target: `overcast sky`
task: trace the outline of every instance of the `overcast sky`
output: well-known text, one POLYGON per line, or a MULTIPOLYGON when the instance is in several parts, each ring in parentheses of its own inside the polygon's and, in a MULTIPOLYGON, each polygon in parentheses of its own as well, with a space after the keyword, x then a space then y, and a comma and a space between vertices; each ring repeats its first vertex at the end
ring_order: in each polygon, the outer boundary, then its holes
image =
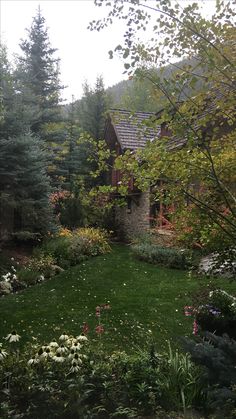
MULTIPOLYGON (((33 16, 35 16, 39 4, 47 23, 49 37, 52 47, 58 48, 57 55, 61 60, 60 66, 61 72, 61 80, 64 85, 68 86, 63 93, 64 98, 70 101, 72 94, 77 98, 81 97, 82 91, 82 85, 86 78, 90 85, 94 84, 97 75, 103 75, 106 87, 113 85, 127 77, 122 74, 124 70, 122 62, 117 58, 110 60, 107 52, 121 42, 124 30, 122 23, 114 24, 110 27, 99 32, 87 30, 88 23, 93 19, 97 19, 103 16, 105 12, 105 8, 99 8, 95 6, 93 0, 0 0, 0 8, 1 13, 0 17, 2 40, 7 45, 10 59, 13 53, 19 53, 20 50, 18 46, 20 39, 25 39, 27 36, 25 29, 31 26, 33 16)), ((205 0, 204 5, 205 13, 211 11, 214 4, 214 0, 205 0)))

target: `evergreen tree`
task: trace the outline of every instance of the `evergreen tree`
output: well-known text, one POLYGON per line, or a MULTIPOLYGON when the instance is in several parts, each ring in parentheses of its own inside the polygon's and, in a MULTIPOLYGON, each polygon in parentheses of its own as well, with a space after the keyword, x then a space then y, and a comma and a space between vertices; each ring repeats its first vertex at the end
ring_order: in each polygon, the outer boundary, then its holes
POLYGON ((59 59, 53 57, 56 50, 50 46, 47 29, 45 26, 45 20, 41 13, 40 6, 32 23, 31 28, 27 30, 29 38, 21 42, 20 46, 23 54, 19 59, 19 63, 17 73, 19 91, 23 94, 25 104, 32 109, 34 109, 34 115, 32 119, 31 126, 32 132, 45 139, 51 139, 53 132, 48 133, 45 124, 56 122, 60 120, 60 109, 59 105, 60 99, 60 91, 62 88, 59 83, 59 59))
POLYGON ((44 233, 50 228, 51 218, 49 199, 50 186, 48 177, 46 175, 46 157, 42 142, 39 142, 37 137, 33 136, 30 131, 31 114, 24 105, 23 98, 19 93, 17 89, 17 80, 15 80, 12 69, 8 61, 5 47, 1 45, 0 50, 1 57, 0 64, 1 92, 0 151, 0 234, 1 238, 8 237, 10 233, 24 230, 31 234, 40 233, 44 233))
POLYGON ((94 89, 89 86, 86 81, 83 87, 84 93, 82 100, 78 104, 77 111, 79 119, 79 122, 82 128, 82 130, 90 134, 95 140, 102 139, 104 133, 105 115, 107 111, 111 101, 111 99, 107 93, 106 93, 102 76, 98 76, 96 82, 94 89))
POLYGON ((218 336, 209 332, 205 332, 204 337, 199 337, 197 341, 187 338, 182 338, 184 349, 191 354, 192 361, 203 367, 203 373, 202 377, 205 382, 205 389, 209 406, 215 409, 219 409, 220 415, 215 417, 222 417, 233 418, 234 416, 236 405, 236 394, 235 390, 236 382, 236 341, 228 337, 228 335, 218 336))
POLYGON ((50 191, 49 180, 46 174, 46 161, 45 154, 36 138, 31 133, 26 133, 15 137, 0 140, 0 146, 1 150, 0 157, 0 202, 2 210, 11 209, 12 217, 11 221, 13 225, 8 227, 15 232, 26 231, 33 234, 38 233, 44 234, 48 230, 51 220, 51 216, 49 202, 49 193, 50 191))

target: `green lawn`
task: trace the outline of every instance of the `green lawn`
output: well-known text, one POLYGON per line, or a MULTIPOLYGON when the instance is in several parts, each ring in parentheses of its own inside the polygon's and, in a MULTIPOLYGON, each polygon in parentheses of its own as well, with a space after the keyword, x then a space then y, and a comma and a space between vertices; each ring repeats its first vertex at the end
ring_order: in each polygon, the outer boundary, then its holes
MULTIPOLYGON (((4 297, 0 299, 0 314, 1 318, 0 343, 5 335, 15 328, 22 337, 24 342, 33 336, 38 338, 41 342, 46 342, 54 337, 58 337, 64 330, 69 333, 78 334, 84 321, 89 324, 91 338, 95 337, 94 328, 98 324, 95 314, 96 306, 107 302, 111 303, 111 310, 102 315, 101 321, 104 325, 105 332, 101 337, 102 341, 111 349, 117 348, 129 350, 135 346, 142 346, 149 340, 154 339, 157 347, 163 348, 168 339, 176 341, 176 336, 191 335, 192 331, 192 319, 183 316, 183 307, 189 304, 191 292, 197 289, 202 285, 209 283, 208 279, 189 278, 187 272, 162 268, 135 260, 127 246, 115 245, 111 254, 94 258, 80 265, 70 269, 50 280, 27 289, 22 292, 4 297)), ((233 290, 234 286, 224 279, 216 283, 226 290, 233 290)))

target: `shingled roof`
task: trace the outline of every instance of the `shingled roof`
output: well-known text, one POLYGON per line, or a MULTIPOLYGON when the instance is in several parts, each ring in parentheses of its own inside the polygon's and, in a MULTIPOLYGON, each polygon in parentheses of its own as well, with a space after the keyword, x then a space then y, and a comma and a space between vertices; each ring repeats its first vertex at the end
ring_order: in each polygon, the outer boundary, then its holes
MULTIPOLYGON (((144 147, 147 141, 151 141, 160 135, 160 126, 154 129, 152 125, 156 118, 156 114, 148 112, 132 112, 127 110, 117 109, 113 109, 108 112, 110 117, 107 124, 111 124, 114 129, 118 141, 122 149, 136 150, 144 147)), ((106 126, 106 130, 109 128, 106 126)))

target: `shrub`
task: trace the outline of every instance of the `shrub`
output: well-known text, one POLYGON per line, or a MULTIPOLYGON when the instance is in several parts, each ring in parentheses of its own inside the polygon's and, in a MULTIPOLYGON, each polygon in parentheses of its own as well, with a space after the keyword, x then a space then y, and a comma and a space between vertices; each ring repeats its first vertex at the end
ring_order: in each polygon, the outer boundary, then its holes
POLYGON ((54 258, 50 255, 49 254, 44 256, 42 255, 36 258, 36 257, 31 258, 27 266, 27 269, 31 271, 35 271, 39 272, 45 276, 45 278, 49 278, 55 274, 55 270, 54 267, 56 262, 54 258))
MULTIPOLYGON (((9 417, 40 418, 47 417, 50 411, 50 418, 79 418, 84 419, 91 418, 134 417, 144 417, 158 413, 158 417, 176 417, 167 413, 162 416, 160 407, 166 406, 166 397, 172 393, 173 386, 168 387, 161 384, 161 378, 169 376, 169 382, 171 382, 174 362, 176 362, 175 355, 169 361, 169 355, 158 356, 153 350, 147 351, 139 351, 131 355, 118 351, 111 354, 105 352, 103 347, 97 344, 93 346, 85 336, 81 335, 77 337, 69 336, 64 332, 57 341, 53 341, 43 346, 34 344, 20 350, 18 343, 20 338, 15 331, 6 336, 7 343, 0 350, 0 409, 5 410, 1 417, 9 417)), ((192 394, 195 383, 198 387, 198 369, 189 361, 185 362, 188 356, 182 354, 181 361, 182 370, 178 375, 176 371, 175 382, 178 388, 174 390, 178 401, 184 397, 179 392, 180 387, 184 392, 186 403, 196 401, 195 397, 188 398, 188 394, 192 394), (191 383, 188 375, 191 371, 191 383)), ((181 400, 180 411, 184 405, 181 400)), ((178 402, 174 407, 180 408, 178 402)))
POLYGON ((236 278, 236 248, 232 247, 220 252, 216 252, 212 254, 208 257, 208 262, 205 266, 205 268, 203 264, 200 264, 200 272, 202 271, 207 274, 213 276, 223 276, 229 278, 236 278))
POLYGON ((25 282, 19 280, 18 273, 13 265, 12 265, 9 270, 8 272, 1 276, 0 281, 0 296, 3 295, 18 291, 24 289, 26 286, 25 282))
POLYGON ((200 338, 196 341, 186 338, 184 340, 184 347, 191 355, 192 360, 198 365, 200 365, 204 367, 205 374, 202 375, 202 379, 204 380, 208 406, 212 411, 218 411, 216 418, 220 418, 224 417, 231 418, 235 418, 236 408, 236 341, 225 335, 221 337, 211 333, 207 332, 203 338, 200 338))
POLYGON ((52 255, 52 256, 56 261, 58 265, 64 268, 68 268, 70 265, 70 261, 69 248, 70 238, 66 236, 65 237, 61 236, 63 237, 55 237, 51 238, 44 242, 42 246, 40 251, 42 255, 52 255))
POLYGON ((17 272, 17 276, 20 283, 24 284, 27 286, 35 285, 36 283, 41 282, 42 278, 43 280, 44 278, 40 272, 41 271, 37 271, 24 267, 17 272))
MULTIPOLYGON (((224 231, 220 226, 213 221, 209 222, 209 218, 206 214, 193 204, 180 209, 174 212, 174 219, 172 220, 177 239, 182 246, 189 248, 201 248, 204 253, 207 253, 222 250, 231 246, 232 244, 232 240, 224 231)), ((231 219, 232 223, 233 219, 231 219)))
POLYGON ((41 241, 42 235, 39 233, 35 233, 28 231, 20 231, 11 234, 14 240, 15 240, 21 243, 22 241, 23 243, 26 242, 33 243, 41 241))
POLYGON ((152 244, 146 243, 142 243, 144 244, 140 244, 132 246, 133 253, 138 259, 155 264, 159 264, 170 268, 183 269, 187 268, 189 264, 189 254, 185 251, 172 248, 163 248, 152 244))
POLYGON ((210 292, 206 298, 203 305, 202 304, 196 308, 196 319, 202 330, 206 331, 215 332, 220 335, 226 333, 232 338, 236 339, 236 298, 229 294, 223 290, 218 289, 210 292))
POLYGON ((102 254, 106 253, 110 251, 110 247, 108 243, 108 236, 107 231, 96 228, 82 228, 75 230, 74 234, 77 236, 81 237, 86 241, 87 245, 87 252, 91 255, 95 255, 102 254))
POLYGON ((43 244, 42 251, 44 255, 49 254, 53 256, 58 264, 60 266, 64 268, 77 264, 84 260, 88 257, 106 253, 110 251, 110 247, 107 240, 107 235, 105 231, 93 228, 81 228, 73 231, 66 229, 61 230, 56 237, 53 237, 43 244))

